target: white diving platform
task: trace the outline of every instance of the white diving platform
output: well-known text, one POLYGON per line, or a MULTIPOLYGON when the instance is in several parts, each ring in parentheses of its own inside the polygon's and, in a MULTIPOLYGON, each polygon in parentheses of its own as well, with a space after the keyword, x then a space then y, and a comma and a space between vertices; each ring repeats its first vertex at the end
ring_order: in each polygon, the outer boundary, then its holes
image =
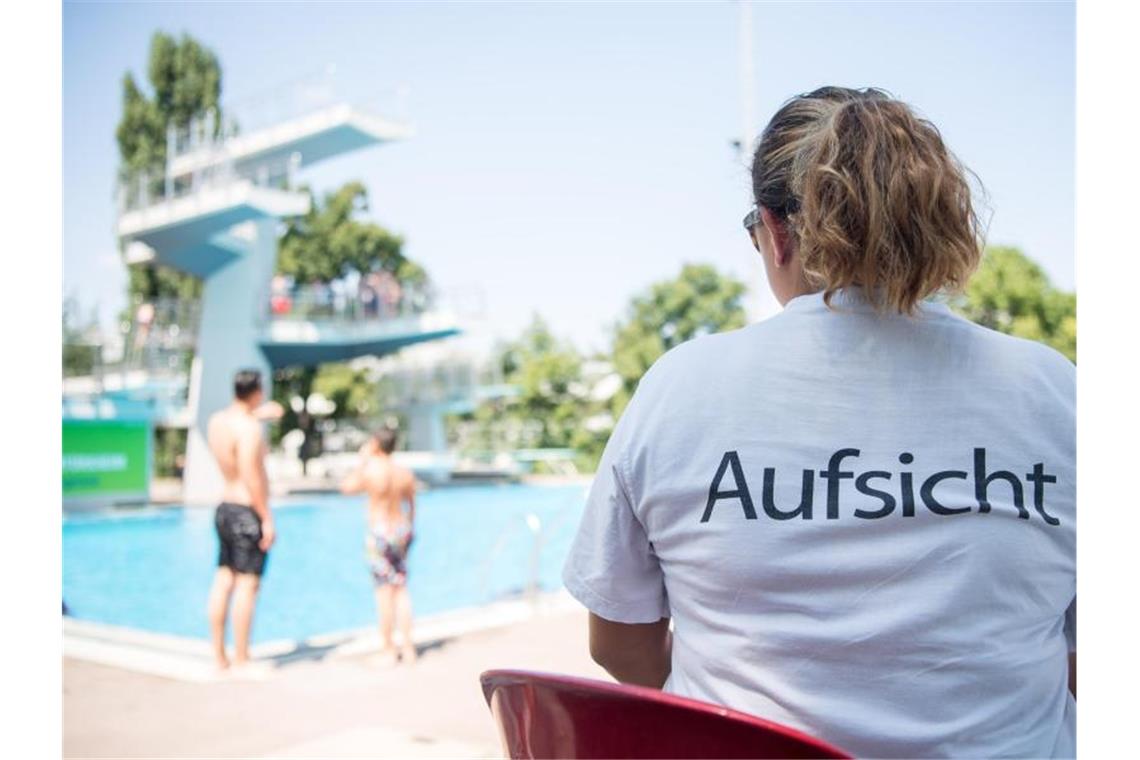
POLYGON ((411 138, 415 129, 408 123, 370 114, 348 104, 337 104, 306 115, 246 134, 238 134, 225 140, 223 157, 215 147, 208 146, 188 151, 171 159, 170 172, 176 176, 190 174, 218 164, 223 160, 231 161, 237 169, 259 164, 274 164, 286 161, 294 154, 299 154, 301 168, 331 157, 376 144, 411 138))
POLYGON ((314 319, 308 320, 271 319, 263 329, 258 343, 272 366, 282 367, 347 360, 368 355, 380 357, 411 345, 458 335, 460 331, 454 319, 441 312, 427 312, 419 315, 380 320, 343 321, 314 319))
MULTIPOLYGON (((170 253, 208 245, 215 236, 222 235, 238 225, 264 218, 278 218, 303 214, 309 210, 309 197, 304 193, 259 186, 249 180, 240 180, 230 183, 209 186, 187 195, 157 202, 151 205, 121 214, 116 230, 120 237, 145 244, 154 250, 158 262, 201 277, 213 268, 197 266, 192 260, 171 260, 170 253)), ((238 250, 228 252, 236 257, 244 244, 235 240, 238 250)), ((219 245, 229 248, 223 240, 219 245)))

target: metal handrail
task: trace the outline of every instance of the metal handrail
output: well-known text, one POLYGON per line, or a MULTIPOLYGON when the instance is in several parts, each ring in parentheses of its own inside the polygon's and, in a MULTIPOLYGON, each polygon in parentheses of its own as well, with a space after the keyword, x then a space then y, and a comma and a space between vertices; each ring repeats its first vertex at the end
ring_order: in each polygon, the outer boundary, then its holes
POLYGON ((299 166, 300 156, 294 153, 286 157, 258 162, 254 166, 238 168, 230 157, 201 167, 185 175, 173 176, 169 171, 159 172, 142 171, 118 183, 116 197, 119 213, 141 210, 207 190, 216 190, 244 181, 259 187, 286 189, 294 185, 293 179, 299 166))
POLYGON ((311 321, 324 319, 353 322, 380 321, 420 315, 434 309, 436 300, 431 288, 418 288, 402 285, 398 302, 389 304, 380 294, 368 301, 361 292, 348 293, 328 285, 317 284, 297 286, 270 293, 265 304, 265 312, 270 320, 290 320, 311 321))
POLYGON ((150 301, 137 301, 133 304, 130 321, 124 332, 123 356, 117 366, 108 366, 105 371, 127 371, 144 370, 151 374, 163 374, 178 375, 188 370, 190 361, 196 348, 201 309, 200 301, 187 299, 163 298, 150 301), (148 305, 151 312, 149 321, 140 321, 140 311, 148 305))
MULTIPOLYGON (((491 565, 503 552, 508 538, 521 526, 526 526, 532 534, 532 542, 528 562, 528 569, 525 588, 525 595, 532 604, 537 602, 540 585, 540 569, 541 553, 545 545, 556 529, 560 528, 572 514, 567 510, 562 510, 544 529, 541 519, 536 513, 530 512, 523 516, 521 521, 512 521, 502 530, 481 565, 479 571, 479 595, 481 599, 486 597, 491 565)), ((583 498, 583 494, 576 494, 573 499, 583 498)))
POLYGON ((214 108, 180 128, 171 127, 168 138, 169 157, 175 158, 207 148, 221 147, 227 141, 242 134, 247 134, 287 120, 299 118, 335 105, 350 102, 361 110, 407 123, 407 100, 410 90, 405 86, 383 88, 363 98, 346 98, 338 86, 335 67, 328 66, 222 106, 222 118, 214 108))

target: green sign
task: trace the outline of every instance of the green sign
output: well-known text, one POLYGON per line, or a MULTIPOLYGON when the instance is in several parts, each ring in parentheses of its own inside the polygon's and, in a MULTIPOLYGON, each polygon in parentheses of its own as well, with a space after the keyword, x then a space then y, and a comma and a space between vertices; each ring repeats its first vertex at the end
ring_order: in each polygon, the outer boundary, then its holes
POLYGON ((63 497, 137 496, 146 497, 149 491, 151 446, 151 424, 144 420, 64 419, 62 428, 63 456, 63 497))

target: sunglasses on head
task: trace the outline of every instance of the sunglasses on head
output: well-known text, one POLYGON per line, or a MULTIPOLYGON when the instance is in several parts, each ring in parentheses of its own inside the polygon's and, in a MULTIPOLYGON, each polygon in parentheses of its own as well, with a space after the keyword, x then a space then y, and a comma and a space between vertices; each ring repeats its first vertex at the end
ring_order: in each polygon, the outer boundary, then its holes
POLYGON ((757 251, 761 250, 756 234, 756 227, 764 226, 759 207, 754 204, 743 220, 743 226, 746 231, 753 246, 757 251))
POLYGON ((743 228, 751 233, 754 227, 763 224, 760 214, 759 208, 754 204, 743 219, 743 228))

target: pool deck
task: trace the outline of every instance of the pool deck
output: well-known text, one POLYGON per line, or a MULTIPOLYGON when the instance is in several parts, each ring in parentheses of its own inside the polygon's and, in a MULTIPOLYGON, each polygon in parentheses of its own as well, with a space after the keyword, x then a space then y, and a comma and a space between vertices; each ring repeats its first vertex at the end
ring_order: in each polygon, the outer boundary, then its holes
POLYGON ((586 610, 563 602, 537 606, 529 616, 490 627, 437 627, 437 634, 415 637, 422 651, 418 664, 385 669, 370 662, 368 638, 331 648, 316 647, 272 660, 265 679, 208 681, 161 676, 65 655, 63 662, 64 757, 309 757, 338 758, 501 757, 497 736, 479 687, 478 674, 486 669, 507 667, 550 671, 609 679, 587 656, 586 610))

